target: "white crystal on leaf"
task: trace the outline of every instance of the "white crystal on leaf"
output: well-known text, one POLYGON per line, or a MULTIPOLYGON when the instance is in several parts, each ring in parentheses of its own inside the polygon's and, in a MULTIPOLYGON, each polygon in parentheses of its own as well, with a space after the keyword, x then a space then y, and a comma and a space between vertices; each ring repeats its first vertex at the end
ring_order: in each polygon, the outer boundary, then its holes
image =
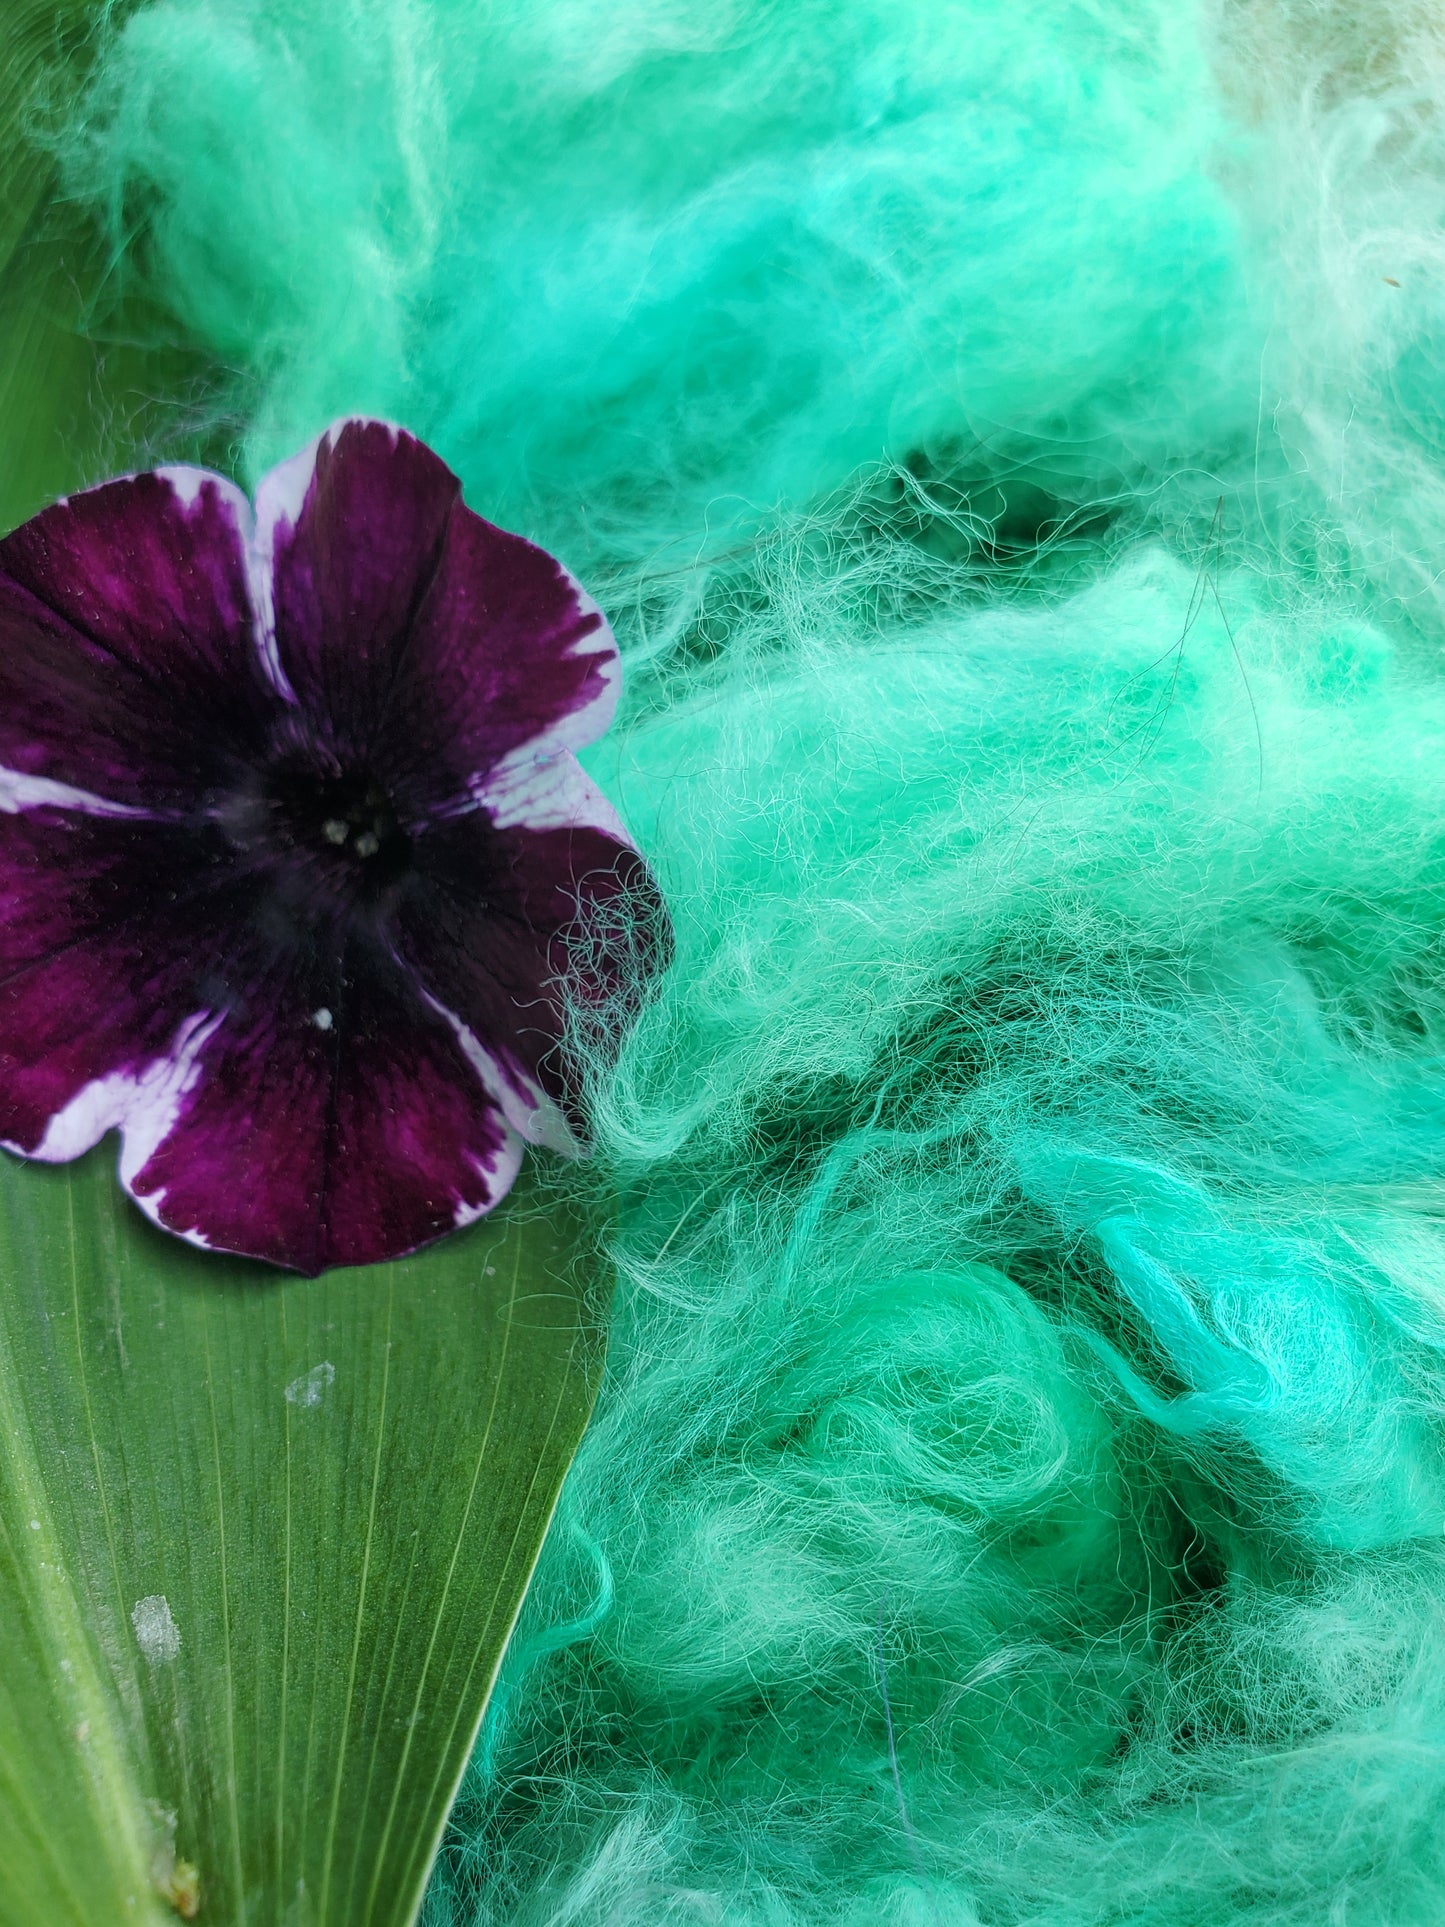
POLYGON ((149 1595, 137 1601, 131 1613, 131 1620, 136 1639, 142 1653, 152 1666, 170 1662, 179 1656, 181 1637, 165 1595, 149 1595))
POLYGON ((323 1361, 285 1386, 284 1396, 289 1403, 305 1408, 313 1408, 319 1405, 325 1391, 334 1381, 336 1375, 334 1365, 328 1361, 323 1361))

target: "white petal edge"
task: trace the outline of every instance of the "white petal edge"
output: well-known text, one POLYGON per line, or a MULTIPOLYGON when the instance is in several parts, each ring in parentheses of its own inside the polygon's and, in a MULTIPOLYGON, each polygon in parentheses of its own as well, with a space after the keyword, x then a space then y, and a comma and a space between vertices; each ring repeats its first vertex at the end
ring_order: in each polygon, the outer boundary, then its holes
POLYGON ((490 1167, 477 1158, 468 1158, 474 1172, 492 1189, 485 1202, 472 1205, 460 1199, 455 1209, 452 1230, 459 1230, 480 1220, 498 1206, 511 1190, 521 1169, 525 1148, 523 1137, 504 1120, 502 1142, 490 1167))
POLYGON ((113 1128, 122 1134, 117 1176, 128 1197, 157 1228, 199 1249, 210 1251, 214 1248, 198 1229, 179 1229, 163 1220, 164 1188, 145 1195, 135 1189, 135 1179, 178 1123, 183 1102, 201 1076, 201 1055, 222 1021, 211 1012, 201 1012, 187 1019, 178 1029, 170 1051, 137 1075, 113 1072, 86 1085, 50 1120, 44 1139, 31 1151, 5 1140, 2 1147, 21 1157, 44 1162, 66 1163, 90 1150, 113 1128))
MULTIPOLYGON (((120 1129, 122 1140, 118 1169, 123 1188, 158 1226, 162 1194, 141 1198, 134 1189, 134 1180, 177 1123, 184 1100, 199 1079, 201 1054, 222 1020, 207 1010, 189 1016, 177 1029, 169 1049, 138 1073, 113 1072, 89 1082, 52 1116, 40 1144, 30 1151, 7 1141, 3 1147, 20 1156, 42 1162, 66 1163, 92 1149, 109 1130, 120 1129)), ((209 1249, 199 1234, 181 1233, 190 1242, 209 1249)))
POLYGON ((538 739, 511 752, 491 770, 473 780, 470 796, 498 829, 521 828, 536 831, 573 827, 598 829, 629 849, 636 847, 612 805, 581 766, 570 749, 548 745, 538 739))
POLYGON ((120 804, 65 783, 0 767, 0 813, 17 814, 29 809, 53 807, 96 816, 156 821, 164 814, 138 806, 120 804))
MULTIPOLYGON (((169 482, 183 508, 190 509, 198 499, 206 482, 214 485, 233 510, 244 565, 252 609, 252 638, 264 675, 275 693, 293 707, 296 699, 279 661, 274 640, 274 615, 269 558, 262 560, 259 495, 256 508, 242 490, 225 478, 207 470, 176 466, 157 469, 155 473, 169 482)), ((262 486, 297 463, 307 463, 307 474, 301 490, 303 499, 317 444, 313 444, 266 477, 262 486)))
POLYGON ((599 625, 580 637, 566 655, 569 660, 593 660, 602 678, 602 686, 590 701, 560 717, 524 748, 543 753, 562 749, 576 751, 601 738, 611 726, 621 692, 622 664, 616 640, 604 611, 565 565, 552 558, 577 600, 579 616, 596 615, 599 625))
POLYGON ((167 482, 183 511, 190 513, 204 488, 209 483, 223 502, 231 508, 236 520, 239 552, 244 556, 250 546, 254 520, 251 502, 243 490, 229 478, 216 471, 185 465, 171 464, 148 470, 126 471, 60 497, 50 506, 58 508, 120 484, 139 480, 149 475, 167 482))
POLYGON ((412 973, 412 980, 419 997, 448 1024, 489 1098, 501 1111, 508 1128, 521 1139, 572 1157, 582 1156, 583 1149, 557 1103, 524 1073, 510 1074, 456 1013, 431 994, 412 973))
POLYGON ((193 509, 204 488, 209 485, 234 514, 240 550, 243 556, 249 551, 253 536, 254 518, 251 502, 243 490, 228 478, 214 471, 182 465, 165 465, 150 472, 169 484, 183 510, 188 512, 193 509))

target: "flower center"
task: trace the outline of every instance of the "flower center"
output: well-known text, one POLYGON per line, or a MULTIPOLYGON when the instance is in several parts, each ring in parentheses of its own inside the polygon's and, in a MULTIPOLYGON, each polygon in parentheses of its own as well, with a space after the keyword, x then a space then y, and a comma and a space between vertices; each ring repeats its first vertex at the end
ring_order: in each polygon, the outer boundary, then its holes
POLYGON ((278 787, 277 804, 295 842, 308 845, 319 854, 335 851, 335 858, 363 873, 358 882, 388 883, 405 869, 410 851, 410 838, 398 822, 389 797, 374 776, 362 774, 287 782, 278 787))
POLYGON ((386 791, 370 773, 359 772, 330 776, 308 771, 281 770, 273 773, 268 796, 273 832, 281 842, 351 874, 358 886, 379 887, 396 879, 408 866, 412 841, 399 823, 386 791))

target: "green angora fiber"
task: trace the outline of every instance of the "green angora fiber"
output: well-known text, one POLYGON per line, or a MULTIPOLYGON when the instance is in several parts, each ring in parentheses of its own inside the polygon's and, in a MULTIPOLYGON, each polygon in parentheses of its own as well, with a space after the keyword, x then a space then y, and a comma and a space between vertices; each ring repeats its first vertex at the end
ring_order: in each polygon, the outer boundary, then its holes
POLYGON ((545 530, 580 561, 619 555, 657 567, 749 529, 779 501, 802 504, 861 464, 980 443, 973 467, 1027 468, 1039 454, 1090 500, 1131 476, 1255 436, 1252 357, 1217 319, 1243 302, 1232 245, 1236 215, 1199 165, 1213 127, 1197 24, 1170 0, 1106 9, 929 0, 644 0, 365 1, 343 7, 282 0, 168 0, 133 19, 112 62, 98 162, 120 230, 149 215, 148 246, 183 317, 221 356, 258 376, 248 447, 254 465, 289 453, 299 425, 362 409, 404 419, 446 453, 498 518, 545 530), (1142 376, 1163 400, 1151 421, 1129 398, 1142 376))
POLYGON ((448 454, 477 508, 559 547, 602 592, 631 662, 626 714, 590 760, 656 867, 673 906, 677 959, 616 1061, 596 1054, 597 1157, 552 1179, 619 1197, 610 1374, 507 1662, 426 1905, 432 1927, 1438 1927, 1445 1909, 1445 315, 1445 41, 1430 8, 1388 0, 238 0, 159 0, 118 25, 67 151, 70 182, 113 223, 119 261, 228 372, 206 407, 252 473, 342 411, 396 415, 448 454))

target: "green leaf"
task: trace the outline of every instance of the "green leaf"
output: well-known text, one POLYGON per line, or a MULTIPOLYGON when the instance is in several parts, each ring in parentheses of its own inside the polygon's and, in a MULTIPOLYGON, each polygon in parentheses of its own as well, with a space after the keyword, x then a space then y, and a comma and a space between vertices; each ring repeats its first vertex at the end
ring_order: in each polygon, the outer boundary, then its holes
POLYGON ((101 237, 55 200, 57 167, 39 136, 52 108, 79 84, 86 36, 101 10, 78 0, 15 0, 13 16, 7 19, 4 63, 0 63, 0 150, 5 172, 5 194, 0 209, 0 420, 5 438, 0 470, 0 529, 8 528, 80 478, 87 480, 102 437, 101 410, 86 407, 96 388, 100 357, 80 331, 81 309, 102 283, 104 268, 101 237))
POLYGON ((48 139, 83 82, 101 21, 117 22, 134 0, 107 7, 98 0, 3 0, 0 75, 0 408, 0 532, 20 522, 56 496, 134 465, 168 417, 167 460, 218 452, 195 436, 175 436, 176 402, 218 385, 200 355, 183 344, 135 292, 121 299, 106 238, 89 214, 65 201, 59 190, 59 169, 48 139))
MULTIPOLYGON (((416 1260, 307 1282, 197 1252, 154 1231, 120 1195, 109 1148, 65 1170, 25 1167, 0 1152, 0 1927, 104 1927, 177 1918, 286 1927, 411 1921, 497 1665, 593 1397, 600 1347, 583 1226, 515 1204, 416 1260)), ((199 364, 136 311, 105 303, 109 260, 100 233, 56 198, 56 166, 31 133, 77 84, 98 6, 87 0, 11 0, 0 80, 0 529, 57 495, 144 458, 147 413, 195 387, 199 364), (86 330, 104 306, 111 340, 102 347, 86 330)))
POLYGON ((305 1281, 199 1252, 152 1229, 120 1193, 108 1148, 58 1170, 0 1161, 0 1922, 20 1927, 176 1918, 194 1866, 204 1920, 295 1926, 412 1921, 441 1828, 595 1388, 599 1329, 580 1284, 588 1243, 581 1227, 518 1204, 412 1260, 305 1281))

